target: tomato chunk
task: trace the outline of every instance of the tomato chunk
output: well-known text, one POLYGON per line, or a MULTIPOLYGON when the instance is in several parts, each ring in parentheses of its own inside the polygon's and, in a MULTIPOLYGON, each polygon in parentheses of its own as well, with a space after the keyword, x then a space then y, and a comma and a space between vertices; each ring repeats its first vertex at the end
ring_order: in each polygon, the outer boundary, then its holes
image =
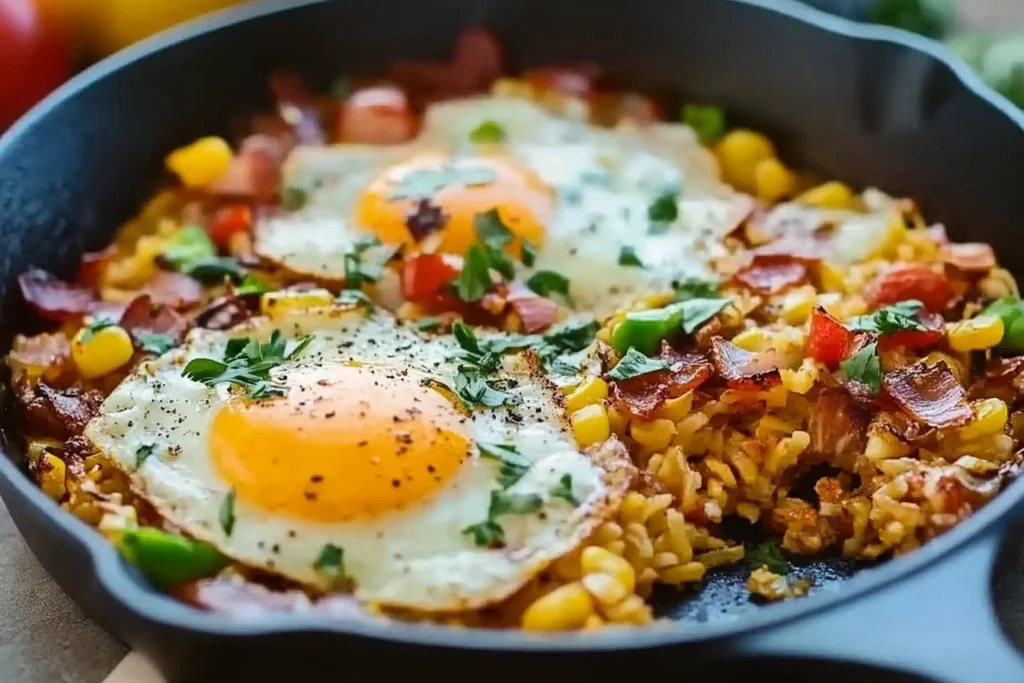
POLYGON ((849 355, 854 339, 854 334, 833 317, 822 306, 816 306, 812 313, 808 340, 806 348, 807 356, 822 363, 831 368, 835 366, 849 355))
POLYGON ((211 237, 216 244, 226 248, 235 234, 244 233, 250 230, 252 226, 252 213, 250 207, 246 205, 241 204, 223 207, 216 212, 210 229, 211 237))
POLYGON ((947 306, 954 295, 952 286, 946 277, 925 265, 916 264, 898 267, 882 275, 876 279, 869 289, 868 301, 875 308, 908 300, 916 299, 922 302, 928 311, 940 311, 947 306))
POLYGON ((438 254, 419 254, 408 258, 404 261, 402 273, 402 294, 405 299, 418 304, 436 304, 443 295, 445 286, 457 277, 461 269, 461 265, 455 257, 438 254))
POLYGON ((341 107, 337 121, 336 136, 338 140, 343 142, 373 144, 395 144, 407 141, 414 136, 418 124, 416 116, 412 111, 404 91, 394 86, 379 86, 360 89, 352 93, 341 107))

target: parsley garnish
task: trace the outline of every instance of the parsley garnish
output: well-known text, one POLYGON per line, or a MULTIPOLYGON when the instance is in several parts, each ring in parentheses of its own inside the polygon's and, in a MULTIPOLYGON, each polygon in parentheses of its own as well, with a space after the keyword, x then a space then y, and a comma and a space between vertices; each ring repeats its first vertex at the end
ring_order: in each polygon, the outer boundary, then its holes
POLYGON ((175 346, 175 339, 171 335, 159 333, 142 333, 137 335, 137 340, 141 349, 144 351, 158 356, 164 354, 175 346))
POLYGON ((649 358, 631 346, 626 353, 614 367, 607 373, 607 377, 615 381, 620 381, 659 371, 667 370, 669 366, 667 362, 661 359, 653 359, 649 358))
POLYGON ((550 495, 556 498, 560 498, 575 506, 579 505, 580 501, 574 495, 572 489, 572 478, 571 474, 566 473, 559 479, 558 483, 551 488, 550 495))
POLYGON ((497 209, 493 208, 487 211, 476 214, 474 218, 474 229, 481 242, 488 246, 496 248, 501 248, 511 243, 514 238, 514 234, 503 222, 497 209))
POLYGON ((559 353, 580 351, 590 345, 597 333, 599 326, 597 322, 593 320, 582 322, 567 323, 543 337, 544 345, 556 349, 559 353))
POLYGON ((536 247, 531 243, 524 239, 522 243, 521 260, 526 267, 533 267, 536 260, 536 247))
POLYGON ((462 301, 469 302, 480 301, 493 285, 489 272, 490 262, 482 246, 477 244, 472 244, 465 254, 462 270, 452 283, 456 294, 462 301))
POLYGON ((146 460, 153 454, 155 447, 153 444, 145 444, 138 447, 136 451, 136 469, 140 468, 146 460))
POLYGON ((487 120, 480 123, 470 134, 470 141, 477 144, 484 143, 499 143, 504 141, 505 137, 505 132, 502 126, 494 120, 487 120))
POLYGON ((618 265, 643 268, 644 265, 637 255, 634 246, 622 246, 618 258, 618 265))
POLYGON ((461 533, 472 536, 475 545, 483 547, 491 547, 500 546, 504 540, 504 531, 502 527, 492 520, 485 520, 485 521, 466 527, 461 533))
POLYGON ((231 536, 234 528, 236 519, 234 510, 235 506, 235 498, 236 496, 235 489, 232 488, 227 494, 221 504, 219 510, 219 522, 223 530, 227 536, 231 536))
POLYGON ((840 369, 844 372, 848 379, 859 382, 869 389, 872 394, 877 394, 881 389, 882 373, 880 359, 877 353, 877 342, 872 342, 840 364, 840 369))
POLYGON ((486 374, 492 373, 498 369, 500 362, 494 353, 483 351, 473 331, 465 323, 458 321, 453 324, 453 334, 463 351, 460 358, 470 364, 474 369, 486 374))
POLYGON ((246 388, 253 399, 284 395, 284 387, 272 382, 269 374, 271 369, 301 353, 312 340, 312 336, 303 337, 290 352, 286 352, 286 343, 279 330, 275 330, 267 343, 261 344, 257 339, 239 338, 230 340, 226 347, 223 361, 207 358, 197 358, 190 361, 181 372, 184 377, 213 386, 222 383, 228 383, 246 388))
POLYGON ((381 242, 375 238, 371 238, 358 241, 353 246, 353 250, 344 255, 343 261, 345 273, 345 289, 360 289, 363 284, 377 282, 383 273, 384 264, 396 251, 388 247, 386 257, 377 263, 364 259, 370 249, 381 246, 381 242))
POLYGON ((681 327, 686 334, 691 334, 716 315, 726 306, 733 302, 727 298, 691 298, 674 305, 679 305, 682 315, 681 327))
POLYGON ((406 175, 390 195, 390 200, 409 199, 428 199, 434 196, 439 190, 452 185, 474 186, 485 185, 494 181, 496 174, 491 169, 479 167, 473 168, 458 168, 447 167, 432 169, 418 169, 406 175))
POLYGON ((461 367, 454 380, 454 392, 470 410, 476 404, 491 408, 517 402, 514 396, 496 388, 482 376, 480 370, 469 367, 461 367))
POLYGON ((495 444, 478 442, 477 446, 482 457, 500 462, 501 466, 497 480, 502 489, 507 489, 519 481, 529 469, 530 464, 513 446, 505 444, 495 444))
POLYGON ((693 104, 687 104, 682 109, 682 121, 695 131, 701 143, 706 146, 712 145, 722 137, 726 130, 726 121, 724 112, 722 108, 713 106, 693 104))
POLYGON ((652 202, 648 208, 648 220, 654 223, 672 223, 678 218, 677 193, 673 192, 668 192, 659 196, 652 202))
POLYGON ((87 342, 92 339, 95 334, 101 330, 117 325, 116 321, 108 316, 104 315, 96 315, 84 328, 80 338, 81 343, 87 342))
POLYGON ((790 567, 788 562, 783 555, 781 549, 775 542, 769 541, 765 541, 755 548, 746 550, 745 559, 759 565, 764 565, 773 573, 781 575, 786 575, 789 571, 790 567))
POLYGON ((919 311, 924 307, 923 303, 917 300, 907 300, 882 308, 869 315, 859 316, 850 321, 847 328, 856 332, 867 332, 885 335, 890 335, 902 331, 920 331, 926 329, 917 318, 919 311))
POLYGON ((553 293, 555 293, 567 298, 569 291, 569 280, 562 275, 556 272, 548 270, 542 270, 534 273, 525 283, 528 288, 539 295, 546 297, 553 293))
POLYGON ((473 536, 474 543, 479 546, 492 547, 501 544, 504 540, 504 530, 494 519, 500 515, 509 513, 527 514, 539 511, 543 505, 541 497, 535 494, 511 494, 501 490, 492 490, 487 518, 485 521, 465 528, 462 533, 473 536))
POLYGON ((327 576, 333 585, 344 579, 344 569, 343 560, 344 552, 342 548, 330 543, 328 543, 323 546, 317 559, 313 564, 313 568, 327 576))
POLYGON ((292 211, 296 211, 304 207, 308 202, 309 197, 307 191, 301 188, 294 186, 287 186, 282 188, 281 193, 281 202, 283 207, 287 210, 292 211))
POLYGON ((719 283, 712 281, 708 281, 693 279, 687 279, 676 286, 676 292, 675 301, 681 301, 696 298, 716 298, 719 292, 719 283))
POLYGON ((441 321, 435 317, 428 316, 417 321, 416 326, 419 331, 430 331, 436 329, 441 325, 441 321))

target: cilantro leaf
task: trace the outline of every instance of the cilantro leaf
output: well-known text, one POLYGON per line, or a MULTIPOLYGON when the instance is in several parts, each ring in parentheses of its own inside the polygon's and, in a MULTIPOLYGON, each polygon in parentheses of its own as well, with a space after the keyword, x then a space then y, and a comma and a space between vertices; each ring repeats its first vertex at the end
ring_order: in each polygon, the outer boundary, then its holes
POLYGON ((503 222, 497 209, 493 208, 487 211, 476 214, 474 218, 474 229, 480 241, 486 245, 497 248, 502 248, 513 242, 514 234, 503 222))
POLYGON ((498 483, 503 489, 507 489, 519 481, 529 469, 530 464, 512 445, 478 442, 477 445, 482 457, 500 462, 501 466, 498 478, 498 483))
POLYGON ((872 394, 876 394, 881 390, 882 372, 880 359, 877 353, 877 342, 872 342, 840 364, 840 369, 844 372, 848 379, 859 382, 869 389, 872 394))
POLYGON ((463 367, 455 377, 454 384, 454 392, 470 409, 475 405, 481 405, 485 407, 494 408, 516 401, 514 396, 496 388, 481 376, 480 371, 474 368, 463 367))
POLYGON ((787 574, 790 569, 789 563, 785 558, 779 545, 772 541, 765 541, 755 548, 746 550, 745 559, 757 565, 764 565, 773 573, 781 575, 787 574))
POLYGON ((456 294, 462 301, 473 302, 481 300, 493 285, 489 270, 490 262, 482 246, 477 244, 472 244, 465 254, 462 270, 452 283, 456 294))
POLYGON ((460 358, 473 366, 473 369, 485 374, 493 373, 499 368, 499 359, 495 354, 483 351, 471 328, 460 321, 453 323, 453 334, 463 351, 460 358))
POLYGON ((544 344, 561 352, 574 352, 582 350, 592 343, 599 329, 598 323, 594 320, 587 320, 567 323, 543 337, 544 344))
POLYGON ((486 547, 493 547, 500 546, 504 541, 504 531, 502 527, 494 521, 489 519, 467 527, 461 532, 465 535, 472 535, 475 546, 486 547))
POLYGON ((564 297, 568 296, 570 283, 568 279, 556 272, 548 270, 542 270, 534 273, 525 283, 527 287, 538 295, 546 297, 553 293, 559 294, 564 297))
POLYGON ((682 109, 682 121, 695 131, 701 143, 706 146, 714 144, 726 133, 726 120, 724 110, 719 107, 695 104, 686 104, 682 109))
POLYGON ((336 583, 344 579, 344 552, 342 548, 331 543, 327 543, 322 547, 317 560, 313 563, 313 568, 318 571, 329 577, 332 583, 336 583))
POLYGON ((607 373, 608 378, 617 381, 621 381, 658 371, 668 370, 669 366, 667 362, 661 359, 651 359, 641 353, 631 346, 614 368, 607 373))
POLYGON ((678 194, 674 192, 666 192, 655 199, 648 208, 648 219, 652 222, 673 223, 678 217, 678 207, 677 202, 678 194))
POLYGON ((890 335, 902 331, 919 331, 927 329, 917 318, 919 312, 924 308, 924 304, 917 300, 907 300, 880 309, 869 315, 859 316, 850 321, 847 327, 853 331, 890 335))
POLYGON ((170 243, 161 254, 161 259, 175 270, 184 271, 190 270, 190 265, 199 261, 216 256, 217 252, 215 244, 205 231, 200 226, 192 224, 181 228, 173 237, 170 243))
POLYGON ((343 260, 346 289, 359 289, 365 284, 377 282, 383 273, 384 265, 395 253, 395 249, 388 247, 384 248, 379 240, 373 239, 359 241, 353 247, 352 251, 344 255, 343 260), (382 253, 377 260, 367 259, 367 251, 381 246, 382 253))
POLYGON ((674 305, 679 305, 682 315, 681 327, 686 334, 691 334, 716 315, 733 301, 727 298, 691 298, 674 305))
POLYGON ((479 144, 482 143, 499 143, 504 141, 505 137, 505 132, 502 126, 494 120, 487 120, 480 123, 469 135, 471 142, 479 144))
POLYGON ((235 511, 235 503, 236 493, 233 487, 226 495, 219 508, 219 522, 221 527, 227 536, 231 536, 236 522, 235 511))
POLYGON ((521 259, 523 264, 527 267, 532 268, 536 261, 536 247, 531 243, 523 239, 522 244, 521 259))
POLYGON ((716 298, 719 293, 719 283, 712 281, 707 281, 695 279, 687 279, 677 285, 675 289, 676 293, 675 300, 680 301, 696 298, 716 298))
POLYGON ((561 477, 556 485, 551 488, 550 495, 556 498, 560 498, 575 506, 579 505, 580 501, 574 496, 572 488, 572 478, 571 474, 567 473, 561 477))
POLYGON ((140 468, 146 460, 153 454, 155 447, 153 444, 146 444, 139 446, 136 450, 136 469, 140 468))
POLYGON ((80 339, 81 342, 87 342, 92 339, 95 334, 101 330, 118 325, 116 320, 106 315, 101 314, 93 317, 83 330, 80 339))
POLYGON ((519 514, 527 514, 539 511, 543 505, 543 500, 538 494, 516 494, 494 489, 491 493, 491 499, 489 511, 489 518, 493 520, 497 516, 510 513, 519 514))
POLYGON ((284 361, 294 358, 304 350, 312 340, 312 335, 301 338, 291 352, 287 352, 287 344, 280 332, 275 329, 267 343, 261 344, 257 339, 237 338, 230 340, 226 346, 223 361, 207 358, 197 358, 190 361, 182 371, 182 376, 212 386, 223 383, 228 383, 245 388, 252 399, 261 399, 285 394, 284 388, 270 380, 270 371, 284 361))
POLYGON ((175 339, 171 335, 159 333, 139 333, 137 338, 140 348, 144 351, 158 356, 164 354, 175 346, 175 339))
POLYGON ((637 255, 633 246, 622 246, 618 258, 618 265, 643 268, 644 265, 637 255))

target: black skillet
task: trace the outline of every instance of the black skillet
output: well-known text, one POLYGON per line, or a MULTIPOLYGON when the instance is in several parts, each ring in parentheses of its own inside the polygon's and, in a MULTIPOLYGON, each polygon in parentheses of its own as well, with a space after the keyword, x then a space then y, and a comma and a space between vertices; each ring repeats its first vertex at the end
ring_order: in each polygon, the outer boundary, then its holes
MULTIPOLYGON (((1024 202, 1017 172, 1024 160, 1024 118, 936 45, 901 32, 855 25, 790 3, 760 1, 554 0, 293 0, 252 6, 168 33, 90 69, 43 103, 0 140, 0 271, 3 350, 16 332, 30 329, 32 317, 10 283, 33 264, 70 276, 82 252, 100 248, 156 187, 165 151, 203 135, 227 131, 232 118, 264 106, 266 75, 280 67, 293 67, 319 88, 341 73, 381 71, 391 58, 444 58, 459 30, 481 23, 495 31, 517 67, 595 60, 623 82, 674 97, 721 103, 740 121, 762 128, 780 142, 787 159, 858 186, 874 185, 922 200, 930 217, 945 222, 954 237, 992 243, 1004 264, 1024 275, 1019 228, 1024 202)), ((150 589, 95 532, 56 507, 24 476, 9 389, 2 389, 5 457, 0 458, 0 492, 31 548, 60 585, 112 634, 151 657, 172 680, 312 680, 392 676, 564 680, 652 677, 793 680, 914 680, 913 674, 951 681, 1024 681, 1024 661, 1012 643, 1024 647, 1024 544, 1012 518, 1024 494, 1020 480, 962 525, 907 557, 868 569, 828 558, 800 564, 796 571, 815 577, 817 590, 807 599, 757 609, 746 600, 742 586, 748 566, 713 574, 702 593, 659 593, 656 609, 674 620, 651 628, 541 637, 518 632, 469 631, 426 625, 328 622, 294 618, 239 624, 190 609, 150 589)))

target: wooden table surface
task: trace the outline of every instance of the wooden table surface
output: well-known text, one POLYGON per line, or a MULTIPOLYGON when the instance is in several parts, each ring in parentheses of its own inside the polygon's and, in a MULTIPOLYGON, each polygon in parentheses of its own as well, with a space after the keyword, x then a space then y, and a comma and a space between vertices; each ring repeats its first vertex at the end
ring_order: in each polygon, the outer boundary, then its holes
MULTIPOLYGON (((100 683, 126 654, 126 649, 84 616, 43 571, 16 530, 4 506, 0 501, 0 643, 0 680, 4 683, 100 683)), ((961 11, 968 25, 997 27, 1024 26, 1024 3, 1020 0, 961 0, 961 11)))

